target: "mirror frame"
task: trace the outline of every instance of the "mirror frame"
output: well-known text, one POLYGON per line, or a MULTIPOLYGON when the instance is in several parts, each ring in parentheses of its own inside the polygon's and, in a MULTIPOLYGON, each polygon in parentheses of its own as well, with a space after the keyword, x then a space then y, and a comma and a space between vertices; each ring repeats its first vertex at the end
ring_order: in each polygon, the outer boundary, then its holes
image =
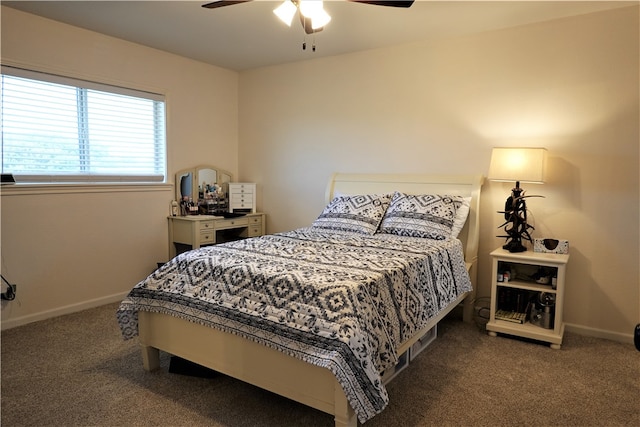
POLYGON ((198 198, 198 187, 200 180, 200 171, 206 170, 208 169, 214 171, 216 176, 216 183, 221 184, 228 184, 229 182, 233 182, 233 175, 229 172, 212 165, 202 164, 193 168, 183 169, 176 172, 174 184, 176 201, 180 202, 182 198, 181 183, 183 178, 191 173, 191 192, 188 196, 197 202, 198 198))

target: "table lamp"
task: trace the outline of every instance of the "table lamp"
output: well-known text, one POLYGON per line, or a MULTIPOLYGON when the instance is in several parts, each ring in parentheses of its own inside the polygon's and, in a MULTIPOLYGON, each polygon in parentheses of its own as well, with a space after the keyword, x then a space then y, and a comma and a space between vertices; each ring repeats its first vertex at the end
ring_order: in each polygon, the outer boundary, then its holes
POLYGON ((515 182, 515 186, 506 201, 504 211, 497 212, 504 215, 505 222, 498 228, 504 228, 506 235, 496 236, 506 238, 506 243, 502 248, 514 252, 523 252, 527 250, 523 244, 523 240, 533 241, 529 231, 535 228, 527 223, 527 211, 525 199, 529 197, 544 197, 525 195, 524 189, 520 187, 520 182, 535 183, 544 183, 547 150, 543 148, 493 148, 488 177, 492 181, 515 182))

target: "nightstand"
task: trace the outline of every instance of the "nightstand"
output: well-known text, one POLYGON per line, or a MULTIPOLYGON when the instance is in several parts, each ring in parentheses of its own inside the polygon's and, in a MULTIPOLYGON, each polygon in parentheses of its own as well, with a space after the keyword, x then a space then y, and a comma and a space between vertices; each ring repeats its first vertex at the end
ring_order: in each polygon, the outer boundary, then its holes
POLYGON ((560 350, 565 327, 563 321, 563 307, 566 265, 569 259, 569 254, 529 252, 512 253, 500 248, 491 252, 492 266, 490 318, 486 326, 489 335, 494 336, 500 333, 527 338, 550 343, 551 348, 560 350))

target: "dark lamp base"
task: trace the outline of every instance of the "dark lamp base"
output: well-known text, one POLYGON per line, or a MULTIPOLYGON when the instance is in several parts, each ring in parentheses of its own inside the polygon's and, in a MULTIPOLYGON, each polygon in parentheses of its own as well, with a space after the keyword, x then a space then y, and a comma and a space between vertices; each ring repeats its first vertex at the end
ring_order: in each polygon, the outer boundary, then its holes
POLYGON ((513 240, 503 246, 503 249, 507 250, 512 253, 523 252, 527 250, 525 246, 523 246, 521 242, 513 240))

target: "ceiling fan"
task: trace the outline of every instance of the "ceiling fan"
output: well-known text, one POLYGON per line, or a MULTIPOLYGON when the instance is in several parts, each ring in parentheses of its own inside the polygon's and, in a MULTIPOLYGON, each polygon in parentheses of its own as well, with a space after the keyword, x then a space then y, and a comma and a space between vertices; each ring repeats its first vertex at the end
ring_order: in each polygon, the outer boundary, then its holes
MULTIPOLYGON (((324 26, 332 19, 322 7, 322 1, 310 0, 286 0, 273 12, 286 24, 290 26, 293 18, 297 11, 299 16, 301 24, 306 34, 310 34, 322 31, 324 26)), ((393 7, 408 8, 414 3, 414 0, 403 1, 385 0, 380 1, 356 0, 346 0, 351 2, 393 7)), ((211 9, 249 2, 253 0, 219 0, 201 5, 205 8, 211 9)))

